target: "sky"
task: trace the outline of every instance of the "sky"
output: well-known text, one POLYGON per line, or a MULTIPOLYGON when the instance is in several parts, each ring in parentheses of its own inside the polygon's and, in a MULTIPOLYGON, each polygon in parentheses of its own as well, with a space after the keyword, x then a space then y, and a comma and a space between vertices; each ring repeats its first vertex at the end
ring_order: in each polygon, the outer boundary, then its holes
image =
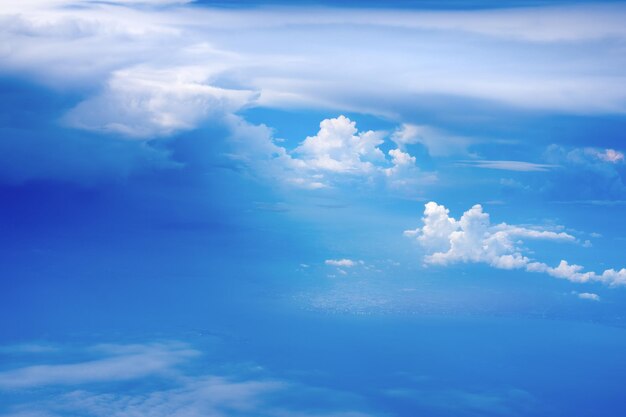
POLYGON ((0 4, 0 417, 317 417, 614 416, 626 413, 621 387, 626 376, 626 145, 626 3, 572 1, 344 1, 26 0, 0 4))

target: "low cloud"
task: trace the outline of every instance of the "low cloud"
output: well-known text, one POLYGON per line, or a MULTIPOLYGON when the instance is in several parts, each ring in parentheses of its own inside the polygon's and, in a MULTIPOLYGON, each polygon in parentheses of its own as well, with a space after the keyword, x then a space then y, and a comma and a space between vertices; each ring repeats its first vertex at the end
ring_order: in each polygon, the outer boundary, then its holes
POLYGON ((558 242, 579 242, 576 238, 568 233, 517 226, 504 223, 491 225, 489 214, 484 212, 481 205, 475 205, 464 213, 458 221, 449 215, 449 210, 444 206, 430 201, 425 207, 422 226, 414 230, 404 231, 405 235, 416 239, 426 252, 424 263, 432 265, 447 265, 457 263, 484 263, 499 269, 524 269, 530 272, 541 272, 557 278, 566 279, 575 282, 586 282, 597 281, 613 286, 626 284, 626 267, 620 270, 608 269, 601 273, 585 272, 583 267, 563 260, 555 267, 533 260, 527 255, 528 250, 523 247, 523 240, 548 240, 558 242))
POLYGON ((321 120, 318 134, 307 137, 295 148, 288 149, 275 141, 271 130, 264 126, 255 126, 236 116, 228 117, 231 132, 231 144, 235 150, 230 154, 231 160, 246 164, 253 172, 287 186, 308 189, 321 189, 331 187, 339 183, 355 181, 372 185, 386 185, 392 188, 408 189, 420 182, 432 182, 432 176, 420 171, 416 164, 416 158, 405 151, 395 148, 388 151, 388 159, 380 147, 387 137, 387 133, 380 131, 359 131, 355 122, 340 114, 338 117, 321 120))

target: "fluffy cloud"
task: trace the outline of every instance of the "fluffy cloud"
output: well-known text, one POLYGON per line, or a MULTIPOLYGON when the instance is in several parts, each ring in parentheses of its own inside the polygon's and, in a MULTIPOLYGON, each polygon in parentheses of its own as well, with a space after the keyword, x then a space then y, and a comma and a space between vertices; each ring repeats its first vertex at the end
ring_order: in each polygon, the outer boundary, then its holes
POLYGON ((405 235, 415 238, 426 251, 425 264, 446 265, 460 262, 471 263, 485 263, 498 269, 524 269, 530 272, 543 272, 555 277, 577 282, 599 281, 611 285, 626 285, 626 267, 619 270, 609 269, 600 274, 593 272, 583 272, 583 267, 563 260, 555 267, 531 259, 525 255, 526 251, 523 247, 523 240, 533 239, 548 240, 558 242, 577 242, 575 237, 567 233, 510 225, 504 223, 492 225, 488 213, 484 212, 481 205, 475 205, 464 213, 458 221, 450 216, 447 208, 434 202, 429 202, 425 206, 423 226, 413 230, 405 231, 405 235))
POLYGON ((388 159, 379 147, 385 141, 386 132, 372 131, 359 132, 355 122, 340 114, 337 118, 324 119, 317 134, 306 138, 295 149, 288 149, 275 142, 271 130, 264 126, 253 126, 236 116, 227 118, 232 135, 231 140, 235 150, 229 155, 232 160, 247 165, 255 172, 280 184, 308 189, 326 188, 345 181, 362 181, 366 183, 384 182, 395 188, 403 188, 431 178, 418 170, 415 157, 397 148, 388 151, 388 159))
POLYGON ((317 135, 306 138, 299 147, 293 151, 310 169, 342 173, 354 173, 371 172, 374 168, 373 162, 385 161, 385 156, 378 146, 384 142, 383 137, 384 133, 371 131, 357 132, 356 123, 342 115, 336 118, 323 120, 320 124, 320 129, 317 135))
POLYGON ((201 121, 212 117, 223 118, 251 103, 257 95, 252 91, 218 88, 206 83, 211 73, 200 67, 184 67, 161 69, 137 67, 114 72, 102 93, 80 103, 68 112, 64 120, 71 126, 91 130, 116 133, 139 138, 149 138, 171 134, 177 131, 195 128, 201 121))

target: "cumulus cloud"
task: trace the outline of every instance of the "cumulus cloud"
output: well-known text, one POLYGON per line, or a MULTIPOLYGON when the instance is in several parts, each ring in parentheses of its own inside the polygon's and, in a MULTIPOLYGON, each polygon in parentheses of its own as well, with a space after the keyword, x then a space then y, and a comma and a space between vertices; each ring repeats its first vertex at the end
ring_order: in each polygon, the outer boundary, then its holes
POLYGON ((417 168, 415 157, 397 148, 388 151, 389 159, 378 146, 385 142, 387 134, 381 131, 359 131, 355 122, 341 115, 337 117, 321 120, 318 134, 305 138, 296 148, 288 149, 275 141, 271 129, 264 126, 255 126, 236 116, 227 118, 234 150, 230 156, 232 160, 245 164, 260 175, 270 178, 280 184, 308 189, 321 189, 331 187, 344 181, 361 181, 365 183, 385 183, 394 188, 405 188, 431 179, 417 168))
POLYGON ((428 202, 425 206, 422 226, 414 230, 405 231, 405 235, 415 238, 426 251, 425 263, 433 265, 447 265, 455 263, 485 263, 498 269, 524 269, 530 272, 542 272, 557 278, 566 279, 575 282, 584 282, 597 281, 612 285, 626 285, 626 267, 619 270, 609 269, 599 274, 594 272, 584 272, 582 266, 569 263, 563 259, 555 268, 526 256, 527 251, 523 246, 523 240, 546 240, 558 242, 577 242, 576 238, 568 233, 517 226, 504 223, 491 225, 489 214, 483 211, 482 206, 477 204, 468 210, 457 220, 450 216, 447 208, 434 202, 428 202))
POLYGON ((320 129, 317 135, 306 138, 299 147, 294 150, 294 154, 308 167, 315 170, 345 173, 353 172, 357 173, 373 171, 374 167, 373 162, 384 161, 385 156, 378 146, 384 142, 383 137, 384 133, 371 131, 357 132, 356 123, 341 114, 338 118, 323 120, 320 124, 320 129))

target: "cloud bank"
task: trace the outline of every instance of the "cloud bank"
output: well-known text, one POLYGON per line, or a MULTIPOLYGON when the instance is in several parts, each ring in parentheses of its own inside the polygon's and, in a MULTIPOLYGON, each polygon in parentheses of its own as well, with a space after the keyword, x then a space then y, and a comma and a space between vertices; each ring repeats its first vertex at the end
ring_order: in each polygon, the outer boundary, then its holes
MULTIPOLYGON (((380 115, 399 115, 411 109, 417 97, 450 96, 521 108, 576 113, 624 113, 626 109, 625 57, 618 45, 626 38, 623 22, 626 17, 626 8, 620 5, 574 6, 468 11, 375 10, 347 8, 263 8, 221 9, 189 5, 184 1, 160 1, 78 2, 67 0, 45 0, 8 3, 0 13, 2 39, 0 69, 61 90, 79 91, 87 97, 67 114, 66 122, 77 128, 101 130, 137 137, 155 137, 195 127, 223 112, 230 113, 249 105, 283 108, 306 107, 359 111, 380 115)), ((462 148, 464 139, 456 138, 462 148)))

